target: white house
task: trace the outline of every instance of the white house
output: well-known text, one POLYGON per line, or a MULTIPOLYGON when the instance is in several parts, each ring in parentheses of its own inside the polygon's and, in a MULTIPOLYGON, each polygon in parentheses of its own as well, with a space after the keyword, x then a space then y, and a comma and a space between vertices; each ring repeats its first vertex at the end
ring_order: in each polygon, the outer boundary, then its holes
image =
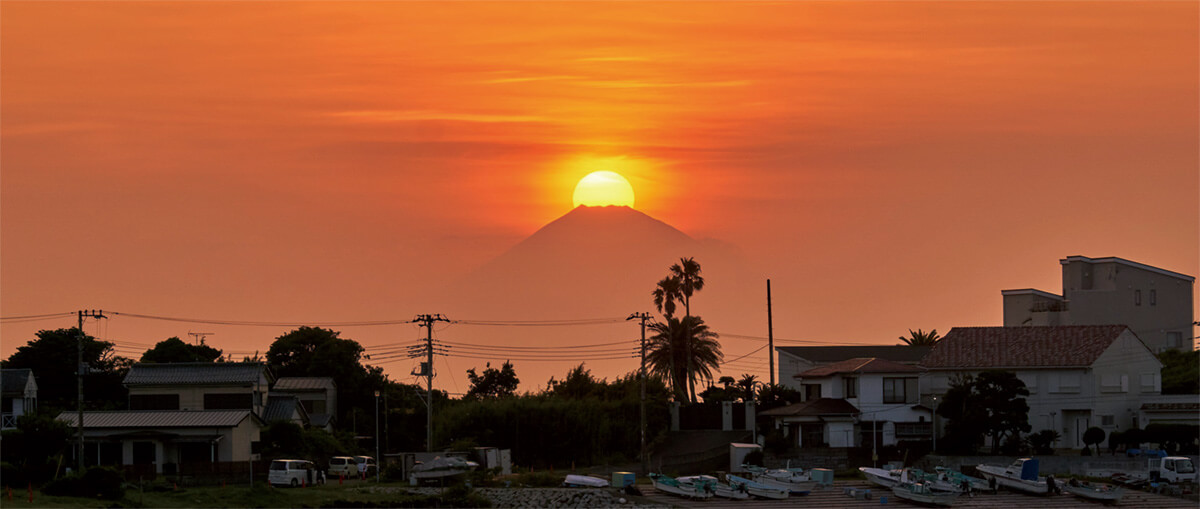
POLYGON ((900 440, 931 440, 931 409, 920 404, 920 376, 924 370, 920 367, 878 358, 855 358, 816 367, 794 375, 794 381, 804 389, 806 402, 764 412, 760 415, 773 418, 777 426, 799 446, 812 445, 826 445, 830 447, 878 447, 897 444, 900 440))
POLYGON ((918 365, 931 347, 925 346, 891 345, 853 345, 851 346, 796 346, 776 347, 778 358, 778 379, 781 384, 797 390, 803 390, 796 378, 798 374, 817 367, 857 358, 873 358, 911 365, 918 365))
POLYGON ((0 370, 0 401, 2 401, 2 414, 0 414, 0 429, 10 429, 16 427, 17 419, 36 410, 38 388, 35 377, 30 369, 6 369, 0 370))
POLYGON ((1143 399, 1160 395, 1162 366, 1154 354, 1128 327, 1120 325, 1085 326, 964 327, 954 328, 934 346, 921 364, 927 369, 922 393, 932 396, 943 395, 957 376, 968 374, 975 375, 986 370, 1013 371, 1028 387, 1029 422, 1033 432, 1049 429, 1058 431, 1063 437, 1056 447, 1083 448, 1082 434, 1090 427, 1097 426, 1109 433, 1137 426, 1143 399))

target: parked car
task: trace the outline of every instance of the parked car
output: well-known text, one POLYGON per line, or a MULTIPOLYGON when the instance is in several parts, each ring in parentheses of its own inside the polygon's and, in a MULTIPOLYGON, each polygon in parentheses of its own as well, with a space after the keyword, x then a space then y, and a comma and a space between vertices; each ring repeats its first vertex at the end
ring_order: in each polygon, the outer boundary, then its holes
POLYGON ((369 456, 354 456, 354 459, 357 465, 365 465, 362 467, 356 467, 358 472, 365 472, 365 474, 369 476, 374 475, 377 469, 377 466, 374 458, 369 456))
POLYGON ((312 462, 306 460, 290 459, 280 459, 271 461, 269 469, 268 482, 274 486, 285 486, 298 487, 302 485, 310 486, 324 483, 324 477, 312 462))
POLYGON ((328 470, 328 474, 331 478, 335 477, 339 477, 351 478, 359 476, 356 459, 354 457, 342 456, 338 456, 330 458, 330 465, 328 470))

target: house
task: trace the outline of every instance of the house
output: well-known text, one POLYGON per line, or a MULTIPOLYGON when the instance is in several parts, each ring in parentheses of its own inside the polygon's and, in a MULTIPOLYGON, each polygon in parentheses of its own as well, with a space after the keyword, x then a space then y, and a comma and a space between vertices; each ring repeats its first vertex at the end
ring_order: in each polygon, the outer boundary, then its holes
POLYGON ((934 346, 921 364, 926 370, 923 392, 930 396, 942 396, 957 377, 989 370, 1013 371, 1028 389, 1029 420, 1033 433, 1045 429, 1058 431, 1062 437, 1056 447, 1083 448, 1083 432, 1094 425, 1109 433, 1137 426, 1143 399, 1160 396, 1162 363, 1130 328, 1122 325, 1083 326, 960 327, 953 329, 934 346))
POLYGON ((333 379, 328 377, 282 377, 277 380, 272 388, 273 394, 296 396, 308 416, 312 426, 332 431, 337 410, 337 386, 333 379))
POLYGON ((1059 261, 1062 266, 1062 295, 1030 288, 1002 290, 1004 326, 1127 325, 1155 353, 1170 349, 1192 350, 1193 346, 1194 277, 1115 257, 1093 259, 1082 256, 1071 256, 1059 261))
POLYGON ((279 421, 291 422, 303 427, 308 427, 311 423, 309 415, 299 399, 293 395, 280 395, 272 394, 268 396, 268 402, 265 408, 262 418, 265 423, 270 424, 279 421))
POLYGON ((27 368, 20 369, 0 369, 0 402, 2 402, 2 413, 0 413, 0 429, 11 429, 16 427, 17 419, 36 410, 38 388, 35 377, 31 370, 27 368))
POLYGON ((804 390, 794 377, 800 373, 822 365, 830 364, 858 358, 873 358, 911 365, 917 365, 928 352, 931 347, 925 346, 891 345, 859 345, 852 346, 776 347, 779 362, 778 375, 779 383, 796 390, 804 390))
MULTIPOLYGON (((241 468, 259 456, 253 449, 265 424, 263 416, 268 407, 269 387, 275 378, 263 363, 139 363, 132 367, 122 382, 129 391, 129 411, 83 412, 83 431, 85 447, 85 463, 124 466, 129 475, 183 474, 196 475, 241 468)), ((74 412, 62 412, 57 418, 75 427, 79 416, 74 412)))
POLYGON ((931 440, 931 409, 920 404, 920 376, 924 370, 920 367, 884 359, 868 357, 851 359, 818 366, 794 375, 795 380, 804 391, 806 401, 764 412, 759 415, 772 418, 777 426, 799 446, 810 445, 836 447, 877 447, 894 445, 903 440, 931 440))

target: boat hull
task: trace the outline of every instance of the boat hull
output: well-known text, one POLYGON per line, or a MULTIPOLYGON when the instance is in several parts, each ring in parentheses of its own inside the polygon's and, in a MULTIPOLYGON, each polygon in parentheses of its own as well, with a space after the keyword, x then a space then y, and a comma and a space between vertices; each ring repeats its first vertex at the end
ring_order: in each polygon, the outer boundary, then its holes
POLYGON ((887 488, 892 488, 900 484, 900 480, 899 475, 887 470, 868 467, 860 467, 859 469, 869 481, 877 485, 887 488))
POLYGON ((1072 486, 1069 484, 1063 484, 1062 490, 1076 496, 1089 500, 1110 503, 1115 503, 1120 501, 1123 497, 1125 490, 1120 487, 1116 487, 1106 486, 1102 487, 1096 486, 1072 486))
POLYGON ((1037 481, 1031 480, 1021 479, 1018 475, 1008 471, 1004 468, 985 465, 980 465, 975 468, 990 482, 994 479, 998 486, 1021 492, 1038 495, 1046 495, 1050 494, 1050 488, 1045 478, 1039 477, 1037 481))
POLYGON ((746 490, 750 495, 758 498, 780 500, 789 498, 790 494, 790 490, 786 489, 776 488, 760 484, 751 480, 727 474, 725 479, 731 484, 740 484, 745 486, 746 490))
POLYGON ((915 492, 904 486, 899 485, 892 488, 892 492, 896 497, 920 504, 945 507, 951 507, 957 500, 960 493, 954 492, 941 492, 921 493, 915 492))
POLYGON ((694 486, 668 482, 666 477, 662 476, 652 475, 651 478, 654 488, 659 491, 683 497, 697 499, 705 499, 712 498, 713 494, 708 492, 697 490, 694 486))

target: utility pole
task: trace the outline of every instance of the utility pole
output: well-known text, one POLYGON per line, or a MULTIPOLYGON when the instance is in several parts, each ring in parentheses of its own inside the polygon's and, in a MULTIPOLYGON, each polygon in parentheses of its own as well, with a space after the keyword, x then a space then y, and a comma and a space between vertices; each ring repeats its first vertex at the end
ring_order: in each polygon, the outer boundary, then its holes
POLYGON ((648 458, 646 454, 646 340, 646 323, 652 316, 648 313, 632 313, 626 320, 640 319, 641 336, 640 351, 641 356, 640 373, 641 384, 640 391, 640 454, 642 462, 642 470, 644 474, 649 472, 649 467, 648 458))
POLYGON ((91 310, 91 311, 80 310, 77 314, 78 322, 77 351, 78 355, 77 368, 77 391, 78 395, 77 408, 77 425, 78 447, 77 456, 78 474, 82 475, 84 468, 84 457, 85 451, 83 427, 83 402, 84 398, 83 387, 83 377, 87 368, 83 358, 83 344, 85 337, 83 330, 83 322, 85 317, 98 319, 107 318, 102 311, 91 310))
POLYGON ((773 326, 772 313, 771 290, 771 284, 770 279, 767 279, 768 333, 768 352, 769 362, 770 384, 775 386, 774 350, 773 343, 773 326))
MULTIPOLYGON (((423 365, 420 375, 427 377, 427 391, 426 395, 427 415, 427 452, 433 452, 432 402, 433 358, 435 350, 432 338, 432 326, 435 321, 450 322, 439 313, 433 315, 425 314, 419 315, 412 321, 427 329, 426 343, 424 349, 427 360, 423 365)), ((420 356, 420 349, 410 348, 410 357, 420 356)))

